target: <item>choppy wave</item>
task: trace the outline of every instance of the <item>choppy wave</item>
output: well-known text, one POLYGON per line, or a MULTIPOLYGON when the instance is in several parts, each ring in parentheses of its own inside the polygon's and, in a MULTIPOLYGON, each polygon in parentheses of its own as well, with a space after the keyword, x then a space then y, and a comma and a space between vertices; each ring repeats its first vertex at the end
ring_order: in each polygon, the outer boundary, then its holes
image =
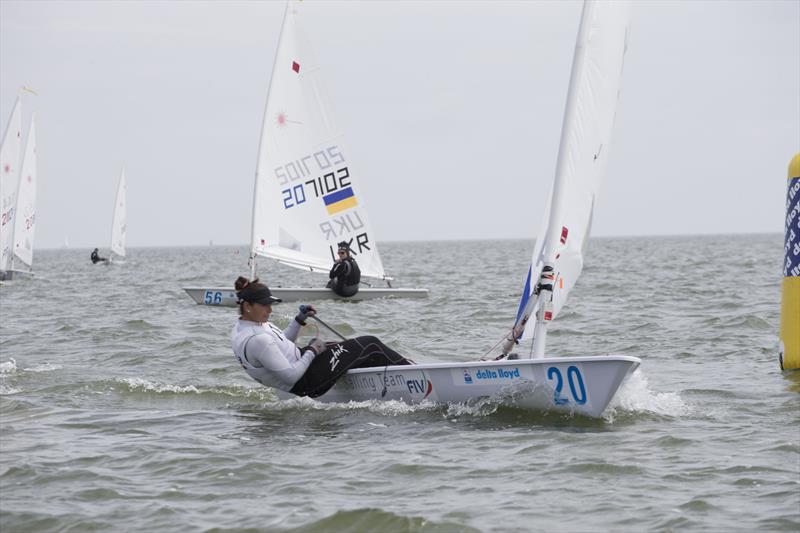
POLYGON ((431 520, 421 517, 408 517, 379 509, 368 508, 341 511, 337 511, 331 515, 299 526, 280 530, 284 533, 296 533, 312 531, 323 533, 360 533, 372 531, 390 532, 427 533, 478 533, 478 529, 452 522, 431 520))
POLYGON ((0 363, 0 375, 8 375, 13 374, 17 372, 17 364, 15 358, 11 358, 7 361, 0 363))
POLYGON ((0 363, 0 395, 4 395, 17 394, 23 390, 17 386, 11 385, 12 381, 16 383, 26 374, 31 374, 53 372, 63 369, 63 365, 49 363, 35 364, 29 367, 19 368, 15 358, 11 358, 7 361, 0 363))
POLYGON ((13 358, 9 358, 11 360, 0 363, 0 396, 4 396, 16 394, 23 390, 12 383, 18 372, 17 361, 13 358))

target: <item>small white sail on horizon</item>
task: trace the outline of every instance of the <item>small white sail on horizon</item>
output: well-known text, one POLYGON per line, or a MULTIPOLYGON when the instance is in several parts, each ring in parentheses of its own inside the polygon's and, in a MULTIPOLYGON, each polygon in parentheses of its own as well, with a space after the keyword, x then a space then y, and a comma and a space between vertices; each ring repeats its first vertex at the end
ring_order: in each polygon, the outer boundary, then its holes
POLYGON ((112 255, 110 258, 113 262, 114 256, 124 259, 126 255, 127 208, 126 205, 126 192, 127 190, 125 168, 123 166, 120 176, 117 189, 112 220, 111 239, 111 245, 110 247, 112 255))

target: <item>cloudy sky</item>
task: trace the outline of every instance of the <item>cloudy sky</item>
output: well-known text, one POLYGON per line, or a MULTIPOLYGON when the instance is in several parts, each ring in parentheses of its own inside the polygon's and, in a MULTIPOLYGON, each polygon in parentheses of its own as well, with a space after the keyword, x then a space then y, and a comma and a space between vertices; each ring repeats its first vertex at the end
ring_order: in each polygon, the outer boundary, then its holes
MULTIPOLYGON (((128 171, 128 246, 230 244, 249 243, 253 180, 265 101, 285 2, 149 1, 0 1, 0 127, 4 129, 20 86, 33 87, 39 96, 23 95, 25 130, 32 110, 37 114, 39 171, 36 247, 108 247, 116 182, 123 163, 128 171)), ((555 164, 571 63, 581 8, 580 2, 500 1, 304 1, 302 22, 320 61, 352 158, 367 181, 362 186, 377 240, 535 238, 555 164)), ((592 232, 604 236, 782 232, 787 167, 792 155, 800 150, 800 1, 676 1, 635 2, 633 27, 607 176, 592 232)))

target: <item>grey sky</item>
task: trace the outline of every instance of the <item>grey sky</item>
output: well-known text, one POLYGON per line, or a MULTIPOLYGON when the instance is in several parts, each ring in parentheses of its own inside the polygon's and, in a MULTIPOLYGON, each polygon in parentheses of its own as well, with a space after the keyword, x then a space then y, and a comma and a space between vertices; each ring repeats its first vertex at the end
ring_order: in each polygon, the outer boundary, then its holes
MULTIPOLYGON (((30 85, 40 96, 23 95, 24 130, 32 110, 37 112, 39 175, 36 246, 108 246, 116 182, 123 162, 128 170, 128 246, 249 243, 250 209, 259 135, 284 2, 61 2, 0 0, 0 125, 4 129, 19 86, 30 85)), ((554 169, 581 3, 577 2, 350 2, 305 0, 302 23, 323 68, 328 89, 352 156, 365 180, 367 206, 377 241, 474 238, 535 238, 554 169)), ((783 1, 639 2, 634 5, 633 26, 608 173, 594 222, 593 235, 628 235, 781 232, 788 161, 800 148, 800 1, 783 1)))

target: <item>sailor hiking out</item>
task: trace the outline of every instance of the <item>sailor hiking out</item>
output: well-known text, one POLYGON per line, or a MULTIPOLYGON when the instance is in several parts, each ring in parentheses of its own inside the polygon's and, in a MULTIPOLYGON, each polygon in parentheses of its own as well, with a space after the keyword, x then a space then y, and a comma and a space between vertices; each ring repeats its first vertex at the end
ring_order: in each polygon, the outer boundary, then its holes
POLYGON ((363 336, 336 342, 325 342, 318 338, 312 338, 307 346, 299 347, 295 344, 301 328, 308 318, 316 314, 315 307, 301 304, 300 311, 283 331, 268 321, 273 305, 282 301, 273 296, 269 288, 257 279, 251 281, 240 276, 235 283, 241 316, 234 325, 231 336, 233 352, 241 365, 252 378, 264 385, 301 396, 317 397, 328 391, 342 375, 352 368, 375 367, 413 364, 373 336, 363 336))

